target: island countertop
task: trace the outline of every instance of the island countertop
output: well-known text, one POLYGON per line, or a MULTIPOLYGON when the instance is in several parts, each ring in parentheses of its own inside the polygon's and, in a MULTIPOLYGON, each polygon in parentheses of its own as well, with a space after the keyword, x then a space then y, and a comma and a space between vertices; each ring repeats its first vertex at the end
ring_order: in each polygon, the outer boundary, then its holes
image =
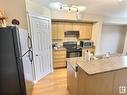
POLYGON ((73 65, 73 64, 77 64, 73 66, 76 66, 74 67, 79 66, 81 68, 89 75, 97 74, 102 73, 108 72, 116 70, 124 69, 127 68, 127 56, 115 56, 107 58, 97 60, 89 61, 91 62, 86 62, 83 57, 71 58, 67 59, 67 62, 73 65))

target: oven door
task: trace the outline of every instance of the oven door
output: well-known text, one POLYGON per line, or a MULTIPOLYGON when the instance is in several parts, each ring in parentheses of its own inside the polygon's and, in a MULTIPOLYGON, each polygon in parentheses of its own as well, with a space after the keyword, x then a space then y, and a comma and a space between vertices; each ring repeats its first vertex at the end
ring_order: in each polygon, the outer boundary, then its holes
POLYGON ((77 52, 73 51, 75 52, 67 52, 67 58, 80 57, 82 56, 82 51, 75 51, 77 52))

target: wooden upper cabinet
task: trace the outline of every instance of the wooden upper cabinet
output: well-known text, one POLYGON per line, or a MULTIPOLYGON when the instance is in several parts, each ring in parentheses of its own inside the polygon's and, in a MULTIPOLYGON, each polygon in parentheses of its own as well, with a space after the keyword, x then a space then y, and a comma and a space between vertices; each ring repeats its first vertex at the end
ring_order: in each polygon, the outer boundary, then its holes
POLYGON ((72 31, 73 29, 73 24, 71 23, 63 23, 64 27, 64 32, 68 31, 72 31))
POLYGON ((52 25, 52 39, 62 39, 60 40, 64 39, 64 28, 63 23, 59 22, 53 22, 52 25))
POLYGON ((91 39, 92 33, 92 24, 87 24, 81 23, 80 26, 80 34, 79 39, 91 39))
POLYGON ((59 22, 58 24, 57 22, 57 27, 58 37, 56 38, 60 39, 64 39, 64 27, 63 23, 59 22))
POLYGON ((52 22, 52 39, 59 39, 63 40, 64 38, 64 32, 69 31, 80 31, 79 39, 91 39, 92 33, 92 26, 94 25, 87 23, 78 23, 64 22, 52 22))
POLYGON ((81 27, 80 28, 80 23, 73 23, 73 30, 76 31, 80 31, 81 27))
POLYGON ((55 22, 53 22, 52 25, 52 39, 59 39, 57 38, 58 36, 57 27, 57 23, 55 22))

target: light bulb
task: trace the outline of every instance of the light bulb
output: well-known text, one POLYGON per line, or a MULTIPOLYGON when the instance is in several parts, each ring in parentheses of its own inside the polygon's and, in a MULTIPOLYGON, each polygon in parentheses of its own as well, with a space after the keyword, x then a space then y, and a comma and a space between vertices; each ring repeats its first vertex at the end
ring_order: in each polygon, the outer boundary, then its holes
POLYGON ((60 6, 60 10, 64 9, 62 8, 64 7, 60 6))
POLYGON ((71 12, 71 7, 69 7, 69 12, 71 12))
POLYGON ((77 14, 79 14, 79 11, 77 7, 77 12, 76 10, 77 14))
POLYGON ((124 0, 119 0, 119 2, 122 2, 124 0))

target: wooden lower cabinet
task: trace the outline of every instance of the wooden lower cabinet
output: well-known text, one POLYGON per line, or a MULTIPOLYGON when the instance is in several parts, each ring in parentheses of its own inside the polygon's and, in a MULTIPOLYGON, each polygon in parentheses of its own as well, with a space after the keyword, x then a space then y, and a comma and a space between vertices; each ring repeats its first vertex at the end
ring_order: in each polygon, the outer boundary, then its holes
MULTIPOLYGON (((78 73, 77 81, 78 79, 77 85, 78 83, 77 90, 77 95, 127 95, 127 93, 120 94, 119 89, 120 86, 124 86, 127 87, 127 79, 126 75, 127 73, 127 69, 123 69, 115 71, 107 72, 93 75, 89 75, 83 70, 79 67, 78 68, 78 72, 77 75, 78 73)), ((73 95, 72 93, 71 95, 73 95)))
POLYGON ((73 69, 73 66, 69 63, 67 63, 67 90, 68 90, 70 95, 127 95, 127 79, 126 75, 127 73, 127 69, 122 69, 114 71, 107 72, 101 73, 90 75, 86 73, 83 69, 78 66, 77 72, 75 75, 75 69, 73 69), (121 89, 121 90, 120 89, 120 87, 124 87, 125 87, 125 90, 122 90, 122 88, 121 89), (125 93, 121 93, 118 91, 123 91, 125 91, 125 93))
POLYGON ((59 68, 66 67, 66 50, 53 50, 53 67, 54 69, 59 68))
POLYGON ((67 64, 67 90, 68 90, 70 95, 77 95, 77 79, 75 71, 71 65, 69 64, 67 64))

